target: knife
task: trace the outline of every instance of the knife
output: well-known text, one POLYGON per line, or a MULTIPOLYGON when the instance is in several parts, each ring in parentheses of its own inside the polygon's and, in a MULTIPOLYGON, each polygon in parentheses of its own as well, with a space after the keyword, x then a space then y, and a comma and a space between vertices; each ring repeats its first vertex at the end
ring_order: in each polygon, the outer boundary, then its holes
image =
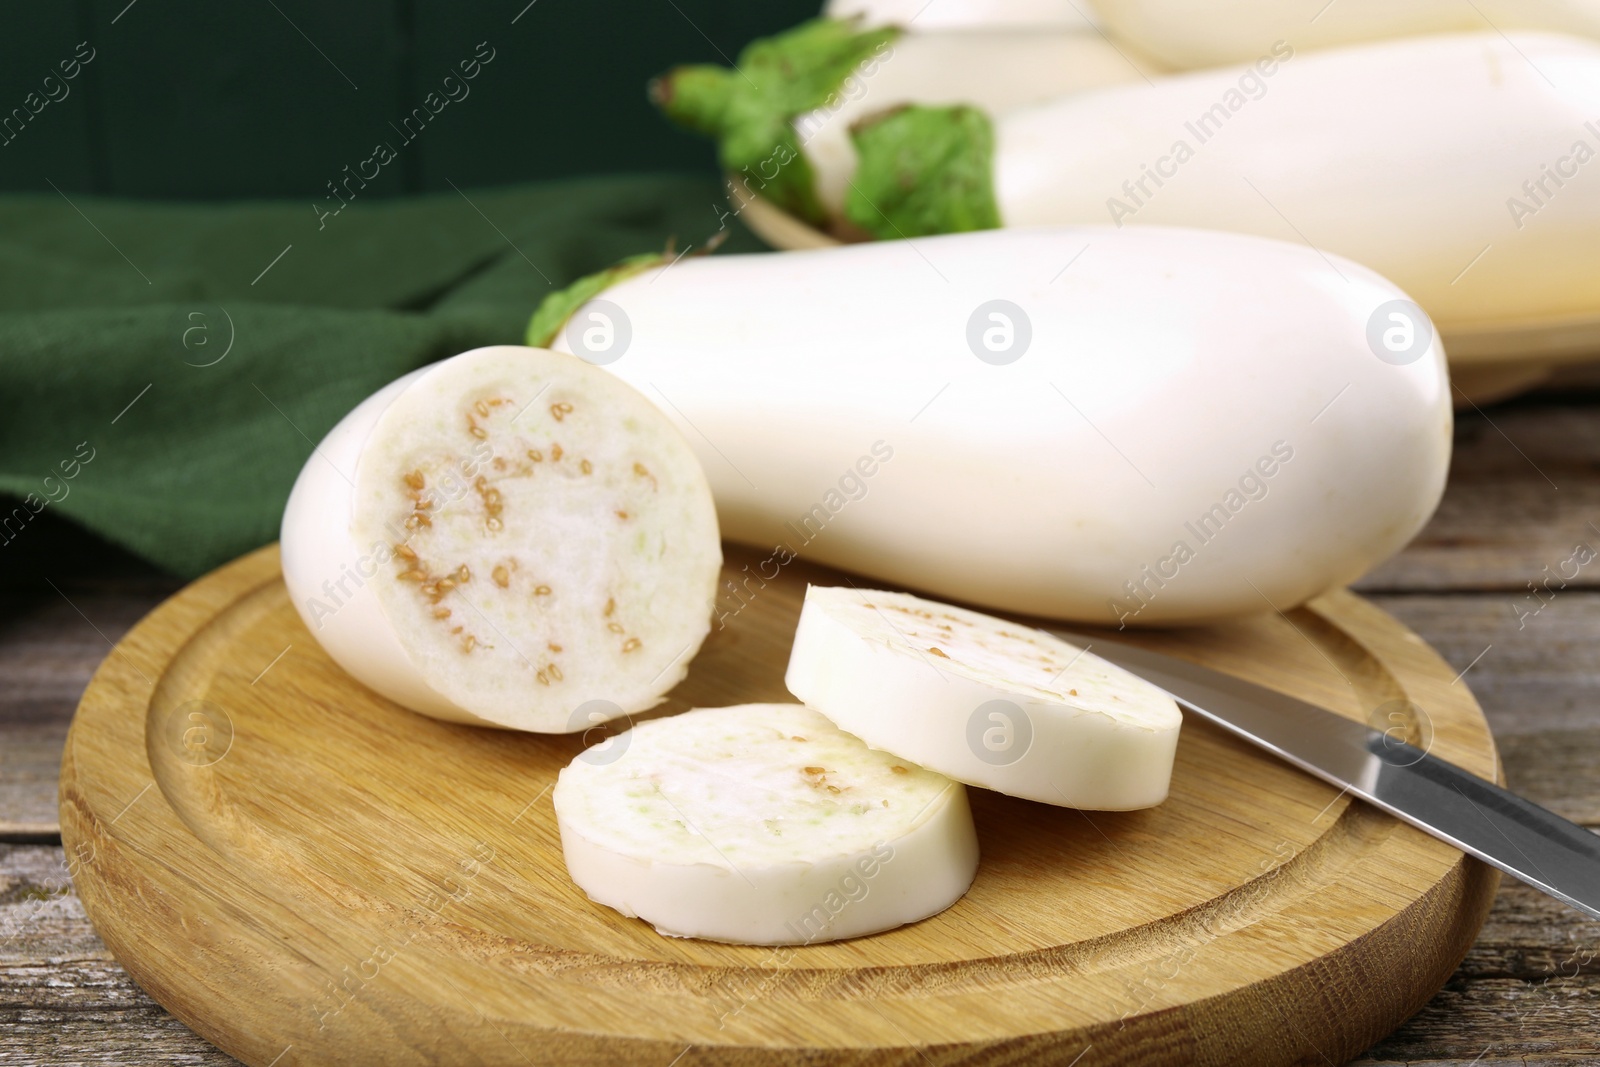
POLYGON ((1062 637, 1137 675, 1166 691, 1181 707, 1439 839, 1592 916, 1600 918, 1600 836, 1406 741, 1286 694, 1162 653, 1067 633, 1062 637))

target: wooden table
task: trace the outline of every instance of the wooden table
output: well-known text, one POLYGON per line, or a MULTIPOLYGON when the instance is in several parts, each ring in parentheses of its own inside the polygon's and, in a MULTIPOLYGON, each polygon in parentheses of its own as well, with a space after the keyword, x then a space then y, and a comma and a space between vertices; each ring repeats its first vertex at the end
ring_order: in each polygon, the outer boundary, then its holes
MULTIPOLYGON (((1580 542, 1600 552, 1600 381, 1591 375, 1585 392, 1553 392, 1459 417, 1452 484, 1433 523, 1404 554, 1365 579, 1358 588, 1425 638, 1463 673, 1496 729, 1511 787, 1588 827, 1600 828, 1600 558, 1581 568, 1569 562, 1580 542)), ((20 538, 0 551, 0 667, 0 1064, 216 1064, 233 1062, 168 1015, 131 982, 92 930, 70 885, 56 821, 56 777, 62 741, 79 694, 110 645, 179 584, 127 560, 87 556, 82 542, 31 556, 20 538)), ((1451 981, 1417 1016, 1358 1060, 1358 1064, 1555 1065, 1600 1062, 1600 924, 1507 878, 1483 934, 1451 981)), ((27 537, 68 538, 60 526, 26 530, 27 537)))

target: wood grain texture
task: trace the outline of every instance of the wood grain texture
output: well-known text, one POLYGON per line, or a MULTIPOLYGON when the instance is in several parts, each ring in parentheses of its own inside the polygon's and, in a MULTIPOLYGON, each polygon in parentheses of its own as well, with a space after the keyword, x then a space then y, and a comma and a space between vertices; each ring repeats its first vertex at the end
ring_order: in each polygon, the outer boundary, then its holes
POLYGON ((1533 595, 1529 583, 1559 591, 1565 573, 1569 589, 1600 588, 1600 562, 1562 567, 1580 542, 1600 550, 1600 421, 1594 407, 1566 401, 1457 413, 1450 479, 1440 507, 1428 525, 1403 552, 1355 583, 1357 591, 1497 590, 1509 593, 1507 609, 1533 595))
POLYGON ((1504 738, 1529 733, 1593 731, 1600 702, 1600 594, 1589 592, 1562 593, 1539 616, 1520 627, 1509 596, 1494 594, 1472 599, 1446 595, 1383 596, 1373 598, 1404 623, 1428 633, 1431 645, 1458 671, 1488 709, 1496 735, 1504 738))
POLYGON ((0 840, 55 838, 59 834, 57 783, 62 748, 72 712, 96 667, 111 651, 112 643, 177 587, 170 579, 117 586, 107 582, 88 592, 73 584, 36 591, 10 591, 0 596, 0 840))
MULTIPOLYGON (((134 985, 91 928, 65 882, 60 847, 8 848, 0 844, 0 1063, 178 1064, 235 1062, 179 1023, 134 985)), ((1593 1060, 1593 1034, 1600 1033, 1600 974, 1592 962, 1574 979, 1573 963, 1600 947, 1600 924, 1507 879, 1481 935, 1447 986, 1407 1023, 1357 1061, 1363 1067, 1426 1063, 1447 1067, 1467 1067, 1484 1049, 1492 1049, 1479 1063, 1569 1065, 1593 1060)), ((49 598, 9 598, 0 635, 0 762, 0 795, 25 798, 55 826, 55 778, 68 719, 82 685, 107 648, 90 625, 47 589, 49 598), (14 759, 14 740, 33 715, 52 715, 54 742, 14 759), (23 787, 13 777, 19 764, 31 779, 23 787)), ((1578 822, 1600 828, 1600 729, 1544 730, 1547 705, 1566 707, 1593 700, 1600 685, 1600 647, 1593 643, 1557 653, 1537 642, 1529 652, 1554 700, 1522 701, 1515 680, 1496 678, 1499 657, 1486 656, 1467 678, 1477 687, 1479 672, 1493 684, 1480 690, 1489 718, 1510 732, 1497 738, 1509 786, 1578 822)), ((1457 634, 1447 651, 1459 670, 1484 646, 1477 633, 1503 612, 1500 595, 1378 597, 1378 602, 1436 643, 1457 634)), ((65 591, 93 622, 114 639, 162 597, 160 584, 105 575, 89 586, 68 586, 65 591)), ((1578 629, 1600 616, 1600 596, 1573 600, 1578 629)))
MULTIPOLYGON (((64 874, 64 852, 58 847, 0 846, 0 1063, 159 1065, 230 1064, 237 1062, 176 1021, 132 982, 94 932, 64 874)), ((1593 1035, 1600 1032, 1600 966, 1579 961, 1600 946, 1600 922, 1589 920, 1521 884, 1506 879, 1479 938, 1445 988, 1403 1026, 1353 1063, 1360 1067, 1426 1063, 1440 1067, 1468 1067, 1480 1053, 1490 1050, 1479 1063, 1552 1065, 1590 1062, 1595 1056, 1593 1035)))
MULTIPOLYGON (((547 787, 581 742, 478 730, 420 719, 361 691, 319 652, 287 602, 269 549, 195 584, 136 628, 97 674, 74 723, 63 766, 63 839, 85 907, 119 960, 175 1016, 247 1063, 269 1064, 292 1044, 291 1062, 525 1061, 667 1063, 692 1045, 702 1061, 778 1063, 807 1048, 818 1062, 1052 1062, 1092 1048, 1084 1063, 1338 1062, 1360 1052, 1427 1001, 1460 961, 1488 908, 1497 878, 1488 869, 1201 724, 1186 726, 1171 800, 1150 812, 1090 815, 975 793, 984 860, 972 892, 944 915, 888 934, 774 955, 771 950, 668 940, 587 901, 563 874, 547 787), (171 725, 198 698, 233 732, 219 759, 200 766, 171 725)), ((1403 695, 1430 709, 1434 750, 1487 776, 1496 774, 1495 748, 1475 703, 1427 647, 1350 594, 1333 594, 1288 621, 1273 617, 1140 640, 1273 683, 1359 718, 1403 695)), ((805 582, 831 576, 797 563, 713 636, 667 707, 783 698, 781 671, 805 582)), ((731 551, 730 574, 749 560, 731 551)))
POLYGON ((64 851, 58 846, 0 846, 0 1064, 216 1065, 236 1062, 178 1022, 133 983, 92 928, 70 883, 64 851))

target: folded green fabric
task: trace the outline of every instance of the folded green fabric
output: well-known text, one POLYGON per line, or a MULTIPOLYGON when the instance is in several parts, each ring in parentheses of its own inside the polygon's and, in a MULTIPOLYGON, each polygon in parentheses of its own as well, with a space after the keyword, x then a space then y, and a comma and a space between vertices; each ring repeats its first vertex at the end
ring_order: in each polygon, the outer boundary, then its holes
POLYGON ((66 517, 172 572, 194 576, 274 538, 287 492, 315 442, 365 395, 414 368, 478 345, 520 342, 529 316, 546 293, 626 256, 667 245, 698 246, 722 227, 733 229, 730 248, 748 251, 761 247, 728 214, 715 181, 679 175, 605 178, 386 201, 358 199, 331 216, 306 203, 181 206, 55 197, 0 197, 0 495, 0 561, 44 511, 66 517))

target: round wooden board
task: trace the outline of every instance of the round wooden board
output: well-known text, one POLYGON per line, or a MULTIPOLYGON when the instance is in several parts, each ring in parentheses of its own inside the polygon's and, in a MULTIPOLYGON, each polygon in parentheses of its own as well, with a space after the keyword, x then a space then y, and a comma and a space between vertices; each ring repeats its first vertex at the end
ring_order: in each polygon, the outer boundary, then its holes
MULTIPOLYGON (((321 651, 290 605, 270 547, 194 583, 139 623, 97 672, 72 723, 61 774, 62 832, 78 891, 99 932, 139 985, 200 1034, 250 1065, 387 1063, 596 1064, 1111 1064, 1338 1063, 1362 1051, 1422 1005, 1450 976, 1485 919, 1499 876, 1479 863, 1194 719, 1184 725, 1170 799, 1156 810, 1088 814, 972 791, 983 859, 970 894, 943 914, 885 935, 779 951, 672 939, 589 901, 565 876, 549 793, 556 774, 581 748, 581 738, 513 734, 435 722, 400 709, 351 682, 321 651)), ((1499 776, 1495 747, 1479 707, 1438 656, 1384 613, 1345 591, 1295 611, 1212 628, 1133 636, 1134 640, 1287 690, 1354 718, 1403 710, 1437 753, 1489 778, 1499 776)), ((744 604, 725 596, 723 620, 664 709, 787 699, 781 677, 806 581, 839 582, 840 575, 795 562, 744 604)), ((729 547, 729 578, 759 555, 729 547)))
MULTIPOLYGON (((1538 387, 1563 365, 1600 361, 1600 313, 1533 320, 1463 324, 1441 331, 1450 364, 1453 385, 1460 391, 1457 407, 1492 403, 1538 387)), ((751 231, 776 250, 791 251, 835 247, 846 242, 791 215, 758 195, 743 193, 736 179, 729 177, 730 203, 751 231)))

